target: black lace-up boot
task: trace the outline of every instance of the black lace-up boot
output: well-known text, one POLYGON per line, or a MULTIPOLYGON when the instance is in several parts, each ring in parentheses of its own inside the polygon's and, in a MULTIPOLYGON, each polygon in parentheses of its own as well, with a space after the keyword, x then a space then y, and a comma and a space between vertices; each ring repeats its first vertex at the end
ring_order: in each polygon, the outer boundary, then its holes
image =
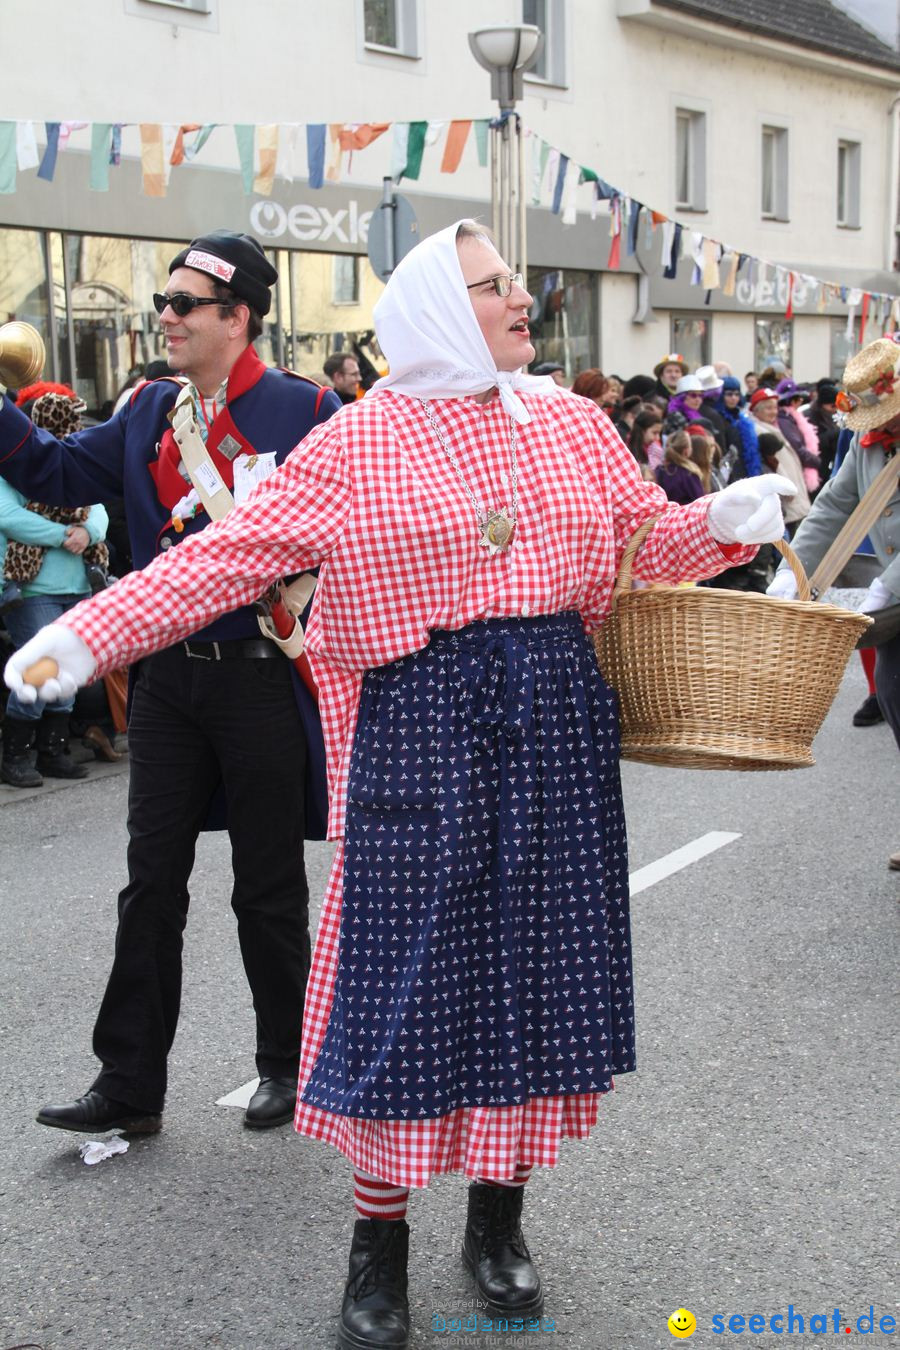
POLYGON ((342 1307, 339 1331, 339 1344, 342 1350, 407 1350, 409 1333, 408 1268, 409 1229, 406 1222, 359 1218, 355 1224, 349 1262, 349 1274, 342 1307))
POLYGON ((38 724, 37 747, 37 769, 45 777, 68 779, 84 779, 88 772, 86 766, 73 760, 69 748, 69 712, 51 712, 45 710, 38 724))
POLYGON ((15 787, 39 787, 44 782, 41 774, 36 770, 34 748, 38 725, 36 720, 17 719, 7 714, 3 722, 3 746, 0 776, 3 782, 15 787))
POLYGON ((507 1316, 521 1316, 538 1312, 543 1307, 543 1294, 539 1275, 531 1260, 521 1227, 524 1186, 512 1187, 494 1186, 478 1182, 470 1186, 468 1194, 468 1216, 462 1252, 464 1262, 474 1276, 479 1296, 485 1299, 491 1309, 507 1316))

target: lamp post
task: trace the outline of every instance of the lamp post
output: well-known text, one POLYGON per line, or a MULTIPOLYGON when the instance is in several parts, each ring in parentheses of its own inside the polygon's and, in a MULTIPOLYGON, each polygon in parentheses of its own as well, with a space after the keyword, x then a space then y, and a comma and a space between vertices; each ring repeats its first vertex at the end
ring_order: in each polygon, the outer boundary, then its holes
POLYGON ((515 272, 527 273, 527 252, 524 135, 514 104, 523 97, 523 72, 535 63, 543 49, 544 37, 538 26, 521 24, 486 27, 467 34, 470 48, 477 62, 491 73, 491 94, 500 104, 500 115, 490 126, 492 223, 499 251, 515 272))

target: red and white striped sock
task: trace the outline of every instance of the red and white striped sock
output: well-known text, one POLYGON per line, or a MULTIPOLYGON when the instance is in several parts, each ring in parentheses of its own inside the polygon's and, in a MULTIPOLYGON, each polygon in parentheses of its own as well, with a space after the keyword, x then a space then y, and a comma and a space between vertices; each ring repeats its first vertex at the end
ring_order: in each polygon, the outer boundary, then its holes
POLYGON ((501 1180, 490 1178, 477 1178, 479 1184, 509 1188, 519 1187, 525 1185, 529 1179, 532 1169, 531 1165, 525 1165, 518 1163, 513 1178, 501 1180))
POLYGON ((357 1213, 363 1219, 402 1220, 406 1217, 409 1190, 354 1168, 354 1196, 357 1213))

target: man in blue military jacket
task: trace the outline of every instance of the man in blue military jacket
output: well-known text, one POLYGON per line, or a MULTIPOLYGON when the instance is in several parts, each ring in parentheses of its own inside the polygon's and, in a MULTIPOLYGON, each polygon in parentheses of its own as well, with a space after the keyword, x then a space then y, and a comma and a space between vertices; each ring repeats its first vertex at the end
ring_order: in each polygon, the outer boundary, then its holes
MULTIPOLYGON (((114 962, 94 1030, 93 1046, 103 1067, 89 1091, 73 1103, 45 1106, 36 1117, 41 1124, 77 1131, 127 1130, 150 1133, 160 1129, 171 1049, 180 1005, 182 941, 196 841, 214 796, 223 788, 234 868, 232 903, 256 1016, 259 1087, 248 1106, 244 1124, 257 1128, 281 1125, 292 1118, 310 945, 303 839, 324 836, 324 760, 316 707, 290 660, 262 634, 251 606, 218 619, 183 643, 139 662, 133 673, 129 733, 130 768, 128 883, 120 895, 114 962)), ((195 240, 172 260, 166 293, 154 297, 174 377, 143 385, 112 419, 59 441, 36 427, 6 399, 0 409, 0 474, 31 497, 51 504, 124 497, 135 565, 139 568, 209 522, 181 459, 167 416, 188 381, 198 428, 218 477, 232 491, 248 465, 276 467, 313 427, 341 407, 335 394, 287 371, 265 368, 254 349, 278 274, 250 236, 218 231, 195 240)))

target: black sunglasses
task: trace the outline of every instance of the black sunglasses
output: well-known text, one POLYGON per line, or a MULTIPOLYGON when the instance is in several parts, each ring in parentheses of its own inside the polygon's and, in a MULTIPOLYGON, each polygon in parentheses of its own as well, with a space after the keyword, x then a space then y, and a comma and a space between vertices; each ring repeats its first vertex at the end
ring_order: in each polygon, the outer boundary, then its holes
POLYGON ((203 305, 217 305, 229 308, 234 308, 238 301, 229 302, 213 297, 206 298, 198 297, 182 292, 176 292, 171 294, 155 293, 152 298, 155 309, 160 316, 169 305, 177 317, 186 317, 195 307, 203 305))

